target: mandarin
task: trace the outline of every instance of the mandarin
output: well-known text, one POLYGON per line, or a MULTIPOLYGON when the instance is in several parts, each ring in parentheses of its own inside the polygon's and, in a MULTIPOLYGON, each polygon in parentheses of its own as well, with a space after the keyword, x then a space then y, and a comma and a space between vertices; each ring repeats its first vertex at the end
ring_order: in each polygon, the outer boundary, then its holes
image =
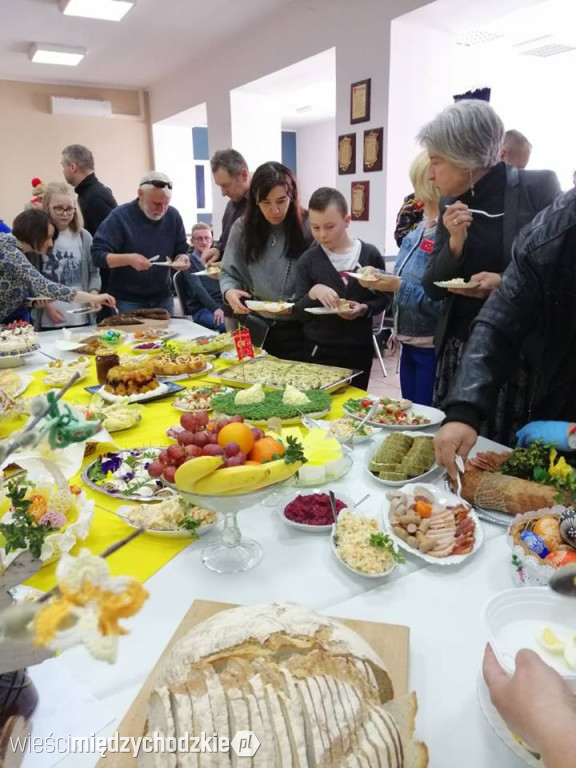
POLYGON ((283 444, 271 437, 264 437, 255 441, 252 449, 249 454, 248 458, 261 463, 272 460, 274 456, 282 456, 285 452, 285 448, 283 444))
POLYGON ((223 449, 228 443, 233 442, 237 443, 244 454, 248 455, 254 444, 254 436, 250 427, 244 423, 240 422, 232 422, 221 428, 218 434, 218 443, 223 449))

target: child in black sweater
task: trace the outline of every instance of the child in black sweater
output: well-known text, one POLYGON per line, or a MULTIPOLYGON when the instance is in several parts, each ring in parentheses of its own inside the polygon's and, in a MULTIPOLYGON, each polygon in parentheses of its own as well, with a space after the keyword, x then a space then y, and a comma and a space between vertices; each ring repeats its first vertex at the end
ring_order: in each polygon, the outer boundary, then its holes
POLYGON ((346 199, 337 189, 322 187, 314 192, 309 203, 309 218, 312 234, 317 242, 299 258, 296 270, 295 309, 303 323, 306 342, 305 358, 310 362, 360 369, 363 373, 354 379, 354 386, 367 390, 373 358, 372 318, 385 310, 390 304, 390 294, 376 294, 361 286, 357 279, 346 274, 366 265, 385 271, 384 260, 376 247, 350 237, 347 231, 350 221, 346 199), (317 315, 306 312, 306 308, 323 306, 329 309, 337 309, 343 298, 349 303, 349 310, 327 315, 317 315))

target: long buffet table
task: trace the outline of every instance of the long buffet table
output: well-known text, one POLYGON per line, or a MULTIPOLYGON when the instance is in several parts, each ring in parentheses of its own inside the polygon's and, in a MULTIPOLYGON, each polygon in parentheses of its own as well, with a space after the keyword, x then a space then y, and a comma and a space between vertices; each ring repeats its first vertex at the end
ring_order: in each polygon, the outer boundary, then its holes
MULTIPOLYGON (((238 604, 294 600, 333 616, 409 625, 410 631, 409 687, 418 693, 417 736, 427 743, 433 768, 482 767, 517 768, 525 764, 499 740, 481 713, 476 690, 485 640, 480 623, 481 607, 490 596, 512 586, 512 569, 504 528, 483 522, 485 541, 479 552, 459 567, 431 566, 411 556, 388 577, 378 581, 357 577, 343 569, 331 552, 327 536, 304 534, 284 524, 274 508, 265 503, 239 512, 239 523, 243 534, 259 541, 265 553, 259 565, 244 574, 222 575, 207 570, 201 563, 200 551, 207 537, 180 550, 145 582, 150 596, 141 612, 128 622, 131 634, 120 638, 118 661, 112 666, 92 660, 84 648, 75 648, 29 671, 39 690, 41 703, 32 721, 43 731, 50 724, 54 735, 112 735, 191 603, 197 598, 238 604)), ((386 488, 370 477, 364 468, 365 453, 377 438, 354 448, 354 465, 348 475, 330 486, 357 499, 370 492, 364 509, 381 510, 386 488)), ((160 410, 160 402, 147 405, 145 418, 155 432, 178 421, 179 412, 160 410)), ((95 765, 99 756, 74 754, 58 762, 65 768, 81 768, 95 765)), ((42 351, 68 360, 74 353, 59 352, 54 345, 58 331, 41 334, 42 351)), ((172 326, 184 337, 200 335, 206 330, 184 319, 173 319, 172 326)), ((26 755, 24 768, 54 765, 62 755, 26 755)), ((46 366, 48 359, 36 352, 20 370, 28 374, 46 366)), ((131 430, 113 435, 119 446, 136 447, 131 430)), ((499 449, 497 445, 481 438, 476 450, 499 449)), ((432 482, 443 484, 440 471, 432 482)), ((195 380, 184 382, 189 387, 201 382, 195 380)), ((119 528, 120 535, 126 535, 128 528, 119 528)))

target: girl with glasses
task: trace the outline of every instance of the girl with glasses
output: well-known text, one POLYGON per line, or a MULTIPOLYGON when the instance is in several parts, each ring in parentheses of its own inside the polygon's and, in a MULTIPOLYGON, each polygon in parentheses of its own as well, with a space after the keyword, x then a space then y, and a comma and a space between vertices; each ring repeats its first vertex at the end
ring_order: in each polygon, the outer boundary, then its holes
MULTIPOLYGON (((78 208, 76 196, 71 186, 65 182, 52 182, 47 185, 43 200, 44 211, 48 214, 56 232, 52 250, 42 256, 41 272, 48 279, 78 290, 96 293, 100 290, 100 279, 98 271, 92 263, 91 252, 92 237, 88 231, 83 228, 81 214, 78 208)), ((65 314, 66 310, 86 306, 78 303, 68 306, 57 300, 38 312, 38 326, 40 330, 74 325, 79 326, 91 323, 91 316, 83 314, 65 314)))

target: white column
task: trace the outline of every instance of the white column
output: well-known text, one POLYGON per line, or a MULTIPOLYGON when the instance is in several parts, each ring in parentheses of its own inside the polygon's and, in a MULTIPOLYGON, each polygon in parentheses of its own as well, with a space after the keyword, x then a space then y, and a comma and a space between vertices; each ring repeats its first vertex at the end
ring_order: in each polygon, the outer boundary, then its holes
POLYGON ((230 92, 233 147, 239 151, 247 160, 250 170, 254 171, 261 163, 268 161, 276 161, 281 162, 281 120, 279 106, 277 100, 269 96, 247 92, 237 89, 230 92))

